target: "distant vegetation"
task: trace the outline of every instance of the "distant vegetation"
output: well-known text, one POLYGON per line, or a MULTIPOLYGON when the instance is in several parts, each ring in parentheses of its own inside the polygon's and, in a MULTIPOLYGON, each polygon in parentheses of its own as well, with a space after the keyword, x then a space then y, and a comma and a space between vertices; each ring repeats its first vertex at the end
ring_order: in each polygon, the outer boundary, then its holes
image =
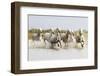
MULTIPOLYGON (((39 33, 37 32, 43 33, 52 31, 52 29, 41 29, 43 30, 34 28, 27 31, 30 33, 39 33)), ((69 30, 59 30, 59 28, 57 28, 53 31, 59 31, 61 33, 68 31, 69 30)), ((88 31, 84 29, 83 28, 83 32, 87 33, 88 31)), ((75 32, 79 31, 78 29, 77 31, 73 31, 75 32)))

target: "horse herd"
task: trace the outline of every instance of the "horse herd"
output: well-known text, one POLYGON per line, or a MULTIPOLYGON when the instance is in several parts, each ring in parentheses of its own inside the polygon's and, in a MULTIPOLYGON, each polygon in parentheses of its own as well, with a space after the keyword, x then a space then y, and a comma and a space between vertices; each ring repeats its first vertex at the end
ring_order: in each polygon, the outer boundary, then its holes
MULTIPOLYGON (((57 31, 53 31, 53 30, 48 32, 42 33, 41 32, 33 33, 32 36, 31 40, 33 44, 33 48, 35 46, 35 42, 38 43, 36 42, 40 42, 42 46, 43 44, 46 49, 49 43, 49 48, 53 48, 58 47, 59 48, 63 48, 67 47, 67 48, 71 47, 84 48, 85 47, 85 43, 86 43, 85 37, 83 33, 83 32, 82 28, 81 31, 80 29, 76 35, 73 31, 67 30, 68 31, 61 33, 63 32, 57 31)), ((37 45, 38 47, 41 45, 37 45)))

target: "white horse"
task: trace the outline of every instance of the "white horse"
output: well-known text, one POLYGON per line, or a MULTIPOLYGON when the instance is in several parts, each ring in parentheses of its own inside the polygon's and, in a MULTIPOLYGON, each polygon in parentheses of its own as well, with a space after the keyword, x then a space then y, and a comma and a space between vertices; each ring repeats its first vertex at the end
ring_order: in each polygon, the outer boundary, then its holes
POLYGON ((74 33, 73 32, 68 30, 67 32, 61 33, 61 37, 62 43, 63 48, 70 47, 74 47, 76 41, 74 35, 74 33))
POLYGON ((67 33, 61 33, 60 38, 61 36, 62 47, 66 47, 67 41, 67 33))
POLYGON ((68 47, 72 48, 70 47, 75 47, 76 41, 74 34, 72 31, 68 31, 67 34, 67 47, 70 48, 68 47))
POLYGON ((33 39, 29 40, 29 44, 31 47, 38 48, 44 48, 45 46, 44 39, 43 41, 42 34, 40 33, 33 33, 32 38, 33 39))
POLYGON ((85 45, 85 38, 83 34, 83 30, 81 30, 83 29, 79 30, 79 34, 80 35, 76 36, 77 47, 79 48, 83 48, 85 45))

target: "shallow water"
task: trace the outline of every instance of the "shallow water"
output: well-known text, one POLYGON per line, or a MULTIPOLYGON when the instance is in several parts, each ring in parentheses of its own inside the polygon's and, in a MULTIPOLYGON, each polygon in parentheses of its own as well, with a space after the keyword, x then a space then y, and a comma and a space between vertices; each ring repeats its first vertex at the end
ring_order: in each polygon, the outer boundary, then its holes
POLYGON ((70 49, 72 48, 64 49, 59 48, 57 49, 50 49, 36 48, 29 48, 28 55, 29 53, 28 58, 28 60, 31 61, 37 60, 35 61, 40 60, 60 60, 73 59, 78 59, 87 58, 88 56, 88 52, 87 48, 81 49, 76 49, 74 48, 70 49))

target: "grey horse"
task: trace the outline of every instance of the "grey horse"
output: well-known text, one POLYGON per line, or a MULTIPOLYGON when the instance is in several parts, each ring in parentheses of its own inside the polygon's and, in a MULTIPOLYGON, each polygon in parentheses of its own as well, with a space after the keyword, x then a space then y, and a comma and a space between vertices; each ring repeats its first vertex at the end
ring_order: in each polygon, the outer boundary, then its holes
POLYGON ((49 33, 45 33, 43 36, 43 38, 46 45, 46 41, 47 41, 51 44, 51 48, 55 48, 53 47, 57 44, 59 48, 61 45, 61 43, 59 38, 58 33, 54 32, 47 32, 49 33))

